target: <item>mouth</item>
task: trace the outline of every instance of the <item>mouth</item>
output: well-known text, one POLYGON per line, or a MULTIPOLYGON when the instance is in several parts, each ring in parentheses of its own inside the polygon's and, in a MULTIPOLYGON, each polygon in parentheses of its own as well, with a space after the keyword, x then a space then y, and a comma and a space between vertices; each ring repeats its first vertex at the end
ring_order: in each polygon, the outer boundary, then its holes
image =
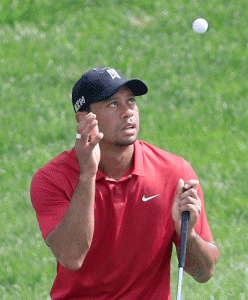
POLYGON ((128 123, 124 125, 121 129, 122 130, 135 129, 136 128, 136 124, 134 123, 128 123))
POLYGON ((121 131, 125 132, 127 134, 134 134, 136 131, 136 124, 134 123, 128 123, 124 125, 121 129, 121 131))

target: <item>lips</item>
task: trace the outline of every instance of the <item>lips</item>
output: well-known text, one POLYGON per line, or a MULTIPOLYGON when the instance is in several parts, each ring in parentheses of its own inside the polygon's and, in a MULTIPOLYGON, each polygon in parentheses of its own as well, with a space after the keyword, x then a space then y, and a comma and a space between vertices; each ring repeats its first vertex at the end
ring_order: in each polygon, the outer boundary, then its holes
POLYGON ((136 128, 136 124, 134 123, 128 123, 124 125, 121 129, 122 130, 126 130, 135 129, 136 128))

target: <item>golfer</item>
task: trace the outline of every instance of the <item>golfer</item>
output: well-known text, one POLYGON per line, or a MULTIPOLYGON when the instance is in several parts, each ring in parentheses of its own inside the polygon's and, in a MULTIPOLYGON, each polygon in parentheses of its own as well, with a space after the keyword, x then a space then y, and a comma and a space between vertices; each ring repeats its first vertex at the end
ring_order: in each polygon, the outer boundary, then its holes
POLYGON ((112 68, 100 66, 92 69, 82 75, 73 88, 72 99, 77 125, 75 147, 69 151, 65 151, 50 161, 34 175, 31 185, 31 198, 43 237, 57 260, 57 275, 51 290, 51 299, 98 300, 113 299, 130 300, 151 300, 170 299, 170 264, 173 242, 178 252, 180 244, 181 216, 183 211, 188 210, 190 214, 185 271, 199 282, 206 282, 213 276, 215 267, 219 257, 219 251, 213 239, 206 217, 202 190, 196 175, 189 163, 182 158, 169 153, 143 141, 137 140, 139 129, 139 111, 135 97, 146 94, 148 90, 144 82, 137 79, 126 80, 120 72, 112 68))

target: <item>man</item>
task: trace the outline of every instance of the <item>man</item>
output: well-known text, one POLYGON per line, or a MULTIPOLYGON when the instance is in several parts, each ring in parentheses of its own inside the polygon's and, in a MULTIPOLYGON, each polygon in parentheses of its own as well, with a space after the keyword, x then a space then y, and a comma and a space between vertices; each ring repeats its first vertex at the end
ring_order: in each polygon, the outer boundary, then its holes
POLYGON ((43 236, 58 261, 57 274, 51 293, 52 299, 106 299, 147 300, 170 299, 170 262, 173 242, 178 253, 182 211, 189 210, 190 214, 185 271, 199 282, 205 282, 210 279, 214 272, 215 265, 219 257, 219 250, 215 244, 206 218, 202 191, 195 173, 189 163, 183 159, 137 139, 139 128, 139 112, 135 97, 147 93, 147 86, 138 79, 127 80, 120 72, 108 67, 97 67, 83 74, 73 88, 72 99, 78 125, 75 146, 72 150, 64 152, 56 157, 36 173, 31 184, 31 197, 43 236))

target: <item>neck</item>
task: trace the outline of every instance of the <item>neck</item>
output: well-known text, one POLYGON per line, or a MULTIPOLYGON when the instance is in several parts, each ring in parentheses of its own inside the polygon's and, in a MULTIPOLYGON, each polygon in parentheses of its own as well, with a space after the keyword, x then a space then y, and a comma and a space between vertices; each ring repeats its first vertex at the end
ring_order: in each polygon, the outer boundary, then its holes
POLYGON ((133 161, 134 145, 109 147, 105 148, 104 146, 105 145, 100 143, 101 154, 101 158, 99 166, 100 171, 105 174, 109 177, 116 179, 114 180, 119 180, 132 166, 133 165, 133 161))

